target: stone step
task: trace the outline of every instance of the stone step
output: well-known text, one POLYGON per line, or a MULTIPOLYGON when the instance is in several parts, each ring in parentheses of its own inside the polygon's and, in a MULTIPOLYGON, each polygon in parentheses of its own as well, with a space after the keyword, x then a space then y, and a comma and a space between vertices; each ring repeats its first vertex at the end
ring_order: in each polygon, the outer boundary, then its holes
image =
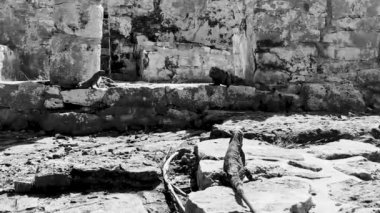
POLYGON ((20 130, 32 127, 42 129, 46 131, 75 135, 82 135, 89 134, 104 130, 115 129, 122 131, 128 129, 165 128, 170 129, 196 127, 202 126, 203 116, 207 115, 207 110, 217 109, 237 111, 238 110, 257 110, 262 109, 270 111, 300 111, 300 98, 296 95, 275 93, 257 90, 253 87, 245 86, 214 86, 207 84, 161 84, 139 83, 116 83, 114 87, 65 90, 55 86, 49 86, 39 82, 13 82, 11 83, 0 83, 0 126, 4 129, 11 129, 20 130), (291 101, 291 105, 287 102, 291 101))

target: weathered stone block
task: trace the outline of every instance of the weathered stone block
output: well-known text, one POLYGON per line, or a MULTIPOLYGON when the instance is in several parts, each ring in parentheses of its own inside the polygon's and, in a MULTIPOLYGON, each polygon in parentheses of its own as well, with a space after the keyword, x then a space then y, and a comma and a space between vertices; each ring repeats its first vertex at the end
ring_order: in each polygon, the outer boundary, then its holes
POLYGON ((318 42, 319 40, 320 29, 324 27, 324 20, 326 9, 326 2, 319 0, 304 2, 298 1, 281 1, 265 0, 263 1, 258 1, 255 11, 255 26, 257 29, 257 40, 260 46, 275 46, 286 45, 290 42, 318 42))
POLYGON ((0 80, 14 80, 18 79, 16 74, 20 72, 20 63, 18 59, 18 57, 15 52, 10 49, 9 47, 2 45, 0 45, 0 80))
POLYGON ((376 0, 359 1, 343 0, 334 0, 333 2, 332 0, 333 13, 333 17, 334 19, 338 19, 346 17, 355 17, 359 18, 366 17, 371 17, 378 16, 380 13, 380 3, 376 0))
POLYGON ((237 1, 217 0, 219 1, 191 1, 191 2, 184 0, 163 0, 160 4, 164 21, 165 22, 175 26, 178 30, 178 39, 201 44, 208 46, 214 46, 218 48, 229 49, 231 46, 231 40, 234 28, 238 28, 242 20, 245 16, 244 12, 245 6, 243 2, 237 1))
POLYGON ((39 118, 39 124, 44 131, 51 132, 56 132, 64 134, 75 135, 80 135, 91 134, 107 129, 108 125, 99 116, 92 114, 80 113, 70 112, 65 113, 54 113, 48 114, 39 118))
POLYGON ((73 87, 82 81, 87 80, 96 72, 100 70, 101 43, 103 22, 103 8, 100 0, 77 1, 71 0, 55 0, 54 15, 54 23, 61 32, 53 36, 52 43, 52 53, 50 73, 50 79, 53 84, 57 84, 66 87, 73 87))
POLYGON ((178 44, 178 49, 154 46, 149 54, 149 66, 143 71, 143 79, 149 81, 156 81, 177 82, 181 83, 188 82, 210 82, 211 80, 208 76, 210 68, 215 66, 225 70, 234 70, 233 57, 229 52, 217 50, 211 51, 196 45, 192 45, 178 44))
POLYGON ((107 90, 103 89, 77 89, 75 90, 63 91, 61 92, 62 98, 64 103, 66 103, 83 106, 92 106, 98 103, 102 102, 102 101, 104 97, 107 92, 107 90))
POLYGON ((330 84, 316 84, 305 84, 303 87, 301 96, 303 97, 304 103, 306 110, 315 111, 333 111, 337 112, 360 111, 365 111, 365 105, 362 94, 350 84, 342 84, 338 85, 330 84))

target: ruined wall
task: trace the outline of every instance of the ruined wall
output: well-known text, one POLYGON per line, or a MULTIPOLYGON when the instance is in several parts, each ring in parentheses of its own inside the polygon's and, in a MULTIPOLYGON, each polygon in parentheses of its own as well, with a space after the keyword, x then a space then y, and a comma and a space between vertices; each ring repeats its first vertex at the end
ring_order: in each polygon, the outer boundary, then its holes
POLYGON ((66 79, 70 82, 77 82, 89 77, 93 73, 100 69, 100 40, 102 36, 102 28, 103 10, 101 4, 101 0, 89 0, 85 1, 69 0, 0 0, 0 80, 29 80, 38 79, 45 80, 51 78, 54 83, 60 83, 66 79))
MULTIPOLYGON (((252 26, 250 17, 253 13, 252 1, 247 0, 235 1, 226 0, 212 1, 158 0, 148 1, 140 0, 128 1, 106 1, 104 7, 108 9, 111 32, 111 42, 114 68, 113 72, 123 76, 128 80, 139 80, 133 75, 136 71, 136 61, 131 55, 135 44, 149 52, 150 65, 143 72, 142 80, 151 81, 182 82, 209 82, 208 71, 213 66, 217 66, 234 73, 239 76, 253 79, 251 74, 254 69, 254 62, 253 51, 255 47, 255 43, 253 31, 247 29, 245 22, 252 26)), ((104 44, 108 43, 108 38, 104 38, 104 44)))
POLYGON ((11 57, 6 56, 0 58, 1 63, 3 64, 1 72, 1 79, 6 80, 48 79, 49 64, 50 46, 50 39, 55 29, 52 21, 54 0, 35 0, 31 1, 19 0, 0 0, 0 44, 5 47, 0 50, 5 55, 14 55, 11 57))
MULTIPOLYGON (((104 14, 102 49, 93 44, 74 48, 56 44, 74 43, 82 39, 96 43, 100 38, 99 30, 94 33, 89 29, 99 29, 92 24, 81 27, 80 8, 61 20, 57 16, 60 6, 56 5, 59 0, 43 0, 23 1, 0 0, 0 59, 2 80, 48 79, 50 70, 61 72, 67 70, 71 73, 79 73, 74 79, 90 75, 100 62, 85 59, 101 53, 101 69, 112 70, 112 77, 119 80, 133 81, 140 80, 152 82, 210 82, 208 75, 209 69, 214 65, 245 79, 259 89, 264 90, 276 89, 282 92, 300 95, 305 101, 305 110, 326 110, 337 107, 335 103, 351 99, 356 103, 353 109, 380 108, 379 82, 379 24, 380 3, 376 0, 215 0, 198 0, 194 1, 176 0, 103 0, 104 14), (75 66, 56 69, 67 56, 88 62, 78 70, 83 70, 88 67, 89 72, 79 72, 75 66), (139 76, 139 64, 137 50, 143 49, 148 52, 149 64, 139 76), (57 34, 66 35, 68 40, 60 38, 61 43, 56 41, 57 34), (67 48, 75 55, 59 54, 67 48), (59 60, 52 59, 53 54, 60 56, 59 60)), ((63 1, 79 6, 91 2, 98 4, 98 0, 84 1, 63 1)), ((101 19, 99 14, 93 18, 101 19)))

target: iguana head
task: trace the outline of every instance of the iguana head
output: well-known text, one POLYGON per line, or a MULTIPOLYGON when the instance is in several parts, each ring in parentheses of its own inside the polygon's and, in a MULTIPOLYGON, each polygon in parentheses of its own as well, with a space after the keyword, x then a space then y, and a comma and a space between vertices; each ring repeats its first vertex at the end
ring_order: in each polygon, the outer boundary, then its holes
POLYGON ((243 143, 243 135, 244 135, 242 131, 240 130, 234 130, 230 132, 232 133, 231 134, 232 136, 230 142, 235 141, 237 141, 239 146, 242 147, 243 143))

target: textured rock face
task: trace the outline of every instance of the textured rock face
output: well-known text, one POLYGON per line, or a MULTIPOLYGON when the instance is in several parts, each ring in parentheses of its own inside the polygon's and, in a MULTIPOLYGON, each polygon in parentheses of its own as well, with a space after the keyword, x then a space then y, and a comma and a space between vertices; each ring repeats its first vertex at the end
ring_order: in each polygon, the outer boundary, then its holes
POLYGON ((7 80, 24 80, 41 78, 42 79, 47 79, 48 75, 50 54, 50 39, 55 30, 53 18, 53 12, 54 0, 25 1, 21 0, 7 0, 0 2, 0 44, 7 46, 13 53, 15 58, 18 60, 11 69, 3 67, 2 74, 2 79, 7 80))
MULTIPOLYGON (((244 186, 248 199, 254 206, 254 208, 261 212, 290 212, 299 213, 308 212, 313 206, 311 194, 309 194, 310 186, 308 183, 300 180, 288 178, 265 180, 261 182, 254 182, 246 183, 244 186)), ((232 189, 227 187, 215 186, 199 192, 194 192, 189 195, 189 199, 186 204, 186 213, 198 213, 219 212, 223 213, 234 212, 248 212, 249 210, 236 202, 236 198, 232 189)))
POLYGON ((50 72, 50 79, 53 84, 57 84, 66 87, 70 87, 74 86, 80 82, 88 79, 96 72, 100 70, 101 40, 102 36, 103 14, 103 8, 101 4, 101 0, 78 1, 72 0, 56 0, 54 8, 54 23, 59 33, 55 34, 52 39, 52 54, 50 72))

